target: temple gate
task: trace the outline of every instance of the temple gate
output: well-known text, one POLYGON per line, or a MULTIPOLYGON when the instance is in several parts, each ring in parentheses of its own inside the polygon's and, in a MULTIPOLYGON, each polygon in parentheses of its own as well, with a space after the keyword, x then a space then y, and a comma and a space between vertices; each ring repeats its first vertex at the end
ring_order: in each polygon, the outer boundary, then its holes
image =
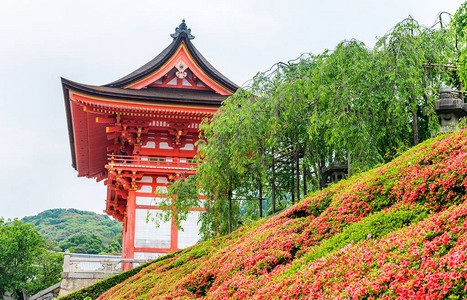
POLYGON ((162 208, 157 204, 161 199, 156 197, 156 188, 165 192, 169 182, 181 176, 193 175, 200 161, 193 160, 198 150, 195 144, 199 137, 199 125, 203 119, 212 117, 226 98, 237 90, 238 86, 225 77, 206 60, 192 44, 193 37, 184 20, 171 36, 173 42, 151 61, 123 78, 102 86, 96 86, 78 83, 62 78, 73 167, 78 171, 78 175, 102 181, 107 186, 106 213, 123 222, 122 258, 152 258, 193 245, 199 240, 197 220, 202 209, 193 209, 187 221, 182 222, 185 231, 178 231, 173 222, 161 223, 159 228, 145 222, 148 213, 162 208))

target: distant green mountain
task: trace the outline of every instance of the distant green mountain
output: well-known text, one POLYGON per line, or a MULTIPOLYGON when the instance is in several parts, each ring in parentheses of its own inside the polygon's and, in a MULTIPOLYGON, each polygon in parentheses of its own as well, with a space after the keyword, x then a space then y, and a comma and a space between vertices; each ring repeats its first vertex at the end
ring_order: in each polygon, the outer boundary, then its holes
POLYGON ((121 251, 121 238, 122 224, 115 220, 111 219, 107 215, 102 215, 87 211, 82 211, 75 209, 50 209, 33 216, 25 217, 21 220, 25 223, 32 223, 43 236, 50 240, 58 242, 58 246, 57 250, 62 250, 69 249, 76 252, 97 254, 98 253, 109 253, 116 254, 121 251))

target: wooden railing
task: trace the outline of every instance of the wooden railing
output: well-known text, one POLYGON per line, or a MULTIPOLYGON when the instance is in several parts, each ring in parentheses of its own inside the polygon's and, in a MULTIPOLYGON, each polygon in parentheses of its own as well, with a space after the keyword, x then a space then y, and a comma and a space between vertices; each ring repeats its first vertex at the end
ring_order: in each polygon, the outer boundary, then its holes
POLYGON ((108 161, 109 165, 116 166, 130 166, 134 167, 157 168, 162 168, 166 169, 170 168, 179 169, 196 169, 198 165, 203 162, 198 160, 192 159, 181 159, 176 157, 169 159, 165 157, 143 156, 112 155, 108 154, 108 161))

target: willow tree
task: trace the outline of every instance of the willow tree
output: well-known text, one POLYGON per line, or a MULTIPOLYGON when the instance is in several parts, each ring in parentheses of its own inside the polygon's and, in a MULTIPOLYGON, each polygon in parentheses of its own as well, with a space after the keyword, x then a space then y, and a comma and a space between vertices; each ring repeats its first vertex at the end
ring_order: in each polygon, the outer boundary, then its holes
MULTIPOLYGON (((372 91, 372 84, 373 78, 372 69, 374 61, 371 53, 361 41, 346 41, 339 44, 333 52, 328 54, 326 58, 320 61, 319 71, 314 74, 313 81, 318 102, 317 112, 319 118, 310 124, 309 131, 311 133, 322 127, 326 128, 325 135, 325 141, 327 145, 333 152, 330 160, 346 161, 350 174, 352 169, 362 169, 379 161, 378 153, 375 140, 379 135, 377 131, 380 124, 377 116, 381 108, 372 91)), ((326 165, 332 162, 327 160, 326 165)))
POLYGON ((392 89, 388 90, 387 97, 390 101, 390 110, 401 118, 394 120, 400 129, 406 127, 405 136, 405 145, 417 145, 419 141, 427 138, 436 125, 436 120, 433 106, 434 96, 433 89, 438 88, 442 83, 439 72, 436 72, 438 65, 444 64, 445 58, 449 56, 446 52, 448 42, 443 28, 436 29, 423 27, 413 18, 409 17, 395 26, 392 30, 378 41, 375 50, 384 66, 388 81, 392 84, 392 89))
MULTIPOLYGON (((440 17, 438 23, 431 27, 423 27, 410 17, 398 24, 378 40, 373 50, 357 40, 340 42, 334 50, 317 55, 306 54, 296 60, 277 64, 269 71, 257 74, 249 84, 227 99, 217 114, 210 120, 202 124, 203 138, 199 145, 199 158, 203 160, 194 177, 182 178, 170 186, 165 205, 174 208, 163 211, 162 216, 168 220, 174 217, 177 222, 186 218, 190 207, 204 207, 207 211, 201 216, 203 238, 208 238, 230 232, 240 223, 274 212, 291 204, 309 191, 323 188, 323 169, 334 161, 347 162, 349 174, 360 172, 391 159, 401 151, 426 139, 437 125, 433 104, 441 84, 454 84, 458 77, 454 60, 465 47, 465 36, 462 25, 450 26, 440 17), (205 200, 199 200, 198 193, 203 193, 205 200), (265 204, 268 211, 261 210, 265 204)), ((466 20, 464 4, 453 19, 460 24, 466 20)))
POLYGON ((459 67, 459 73, 461 86, 461 90, 464 91, 465 89, 465 85, 462 86, 462 82, 467 83, 467 2, 464 2, 458 9, 452 19, 450 26, 450 36, 454 45, 456 51, 456 55, 455 62, 459 67))

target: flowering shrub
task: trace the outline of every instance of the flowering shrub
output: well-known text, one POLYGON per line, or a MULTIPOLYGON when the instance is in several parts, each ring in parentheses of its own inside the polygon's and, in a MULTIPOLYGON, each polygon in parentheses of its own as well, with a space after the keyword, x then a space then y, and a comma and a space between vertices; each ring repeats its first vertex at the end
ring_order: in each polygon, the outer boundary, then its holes
POLYGON ((153 263, 134 276, 108 290, 98 299, 246 299, 377 299, 462 299, 466 298, 467 264, 467 223, 463 222, 467 214, 467 130, 430 140, 416 147, 388 164, 351 178, 312 195, 277 216, 244 226, 230 235, 195 245, 166 260, 153 263))

